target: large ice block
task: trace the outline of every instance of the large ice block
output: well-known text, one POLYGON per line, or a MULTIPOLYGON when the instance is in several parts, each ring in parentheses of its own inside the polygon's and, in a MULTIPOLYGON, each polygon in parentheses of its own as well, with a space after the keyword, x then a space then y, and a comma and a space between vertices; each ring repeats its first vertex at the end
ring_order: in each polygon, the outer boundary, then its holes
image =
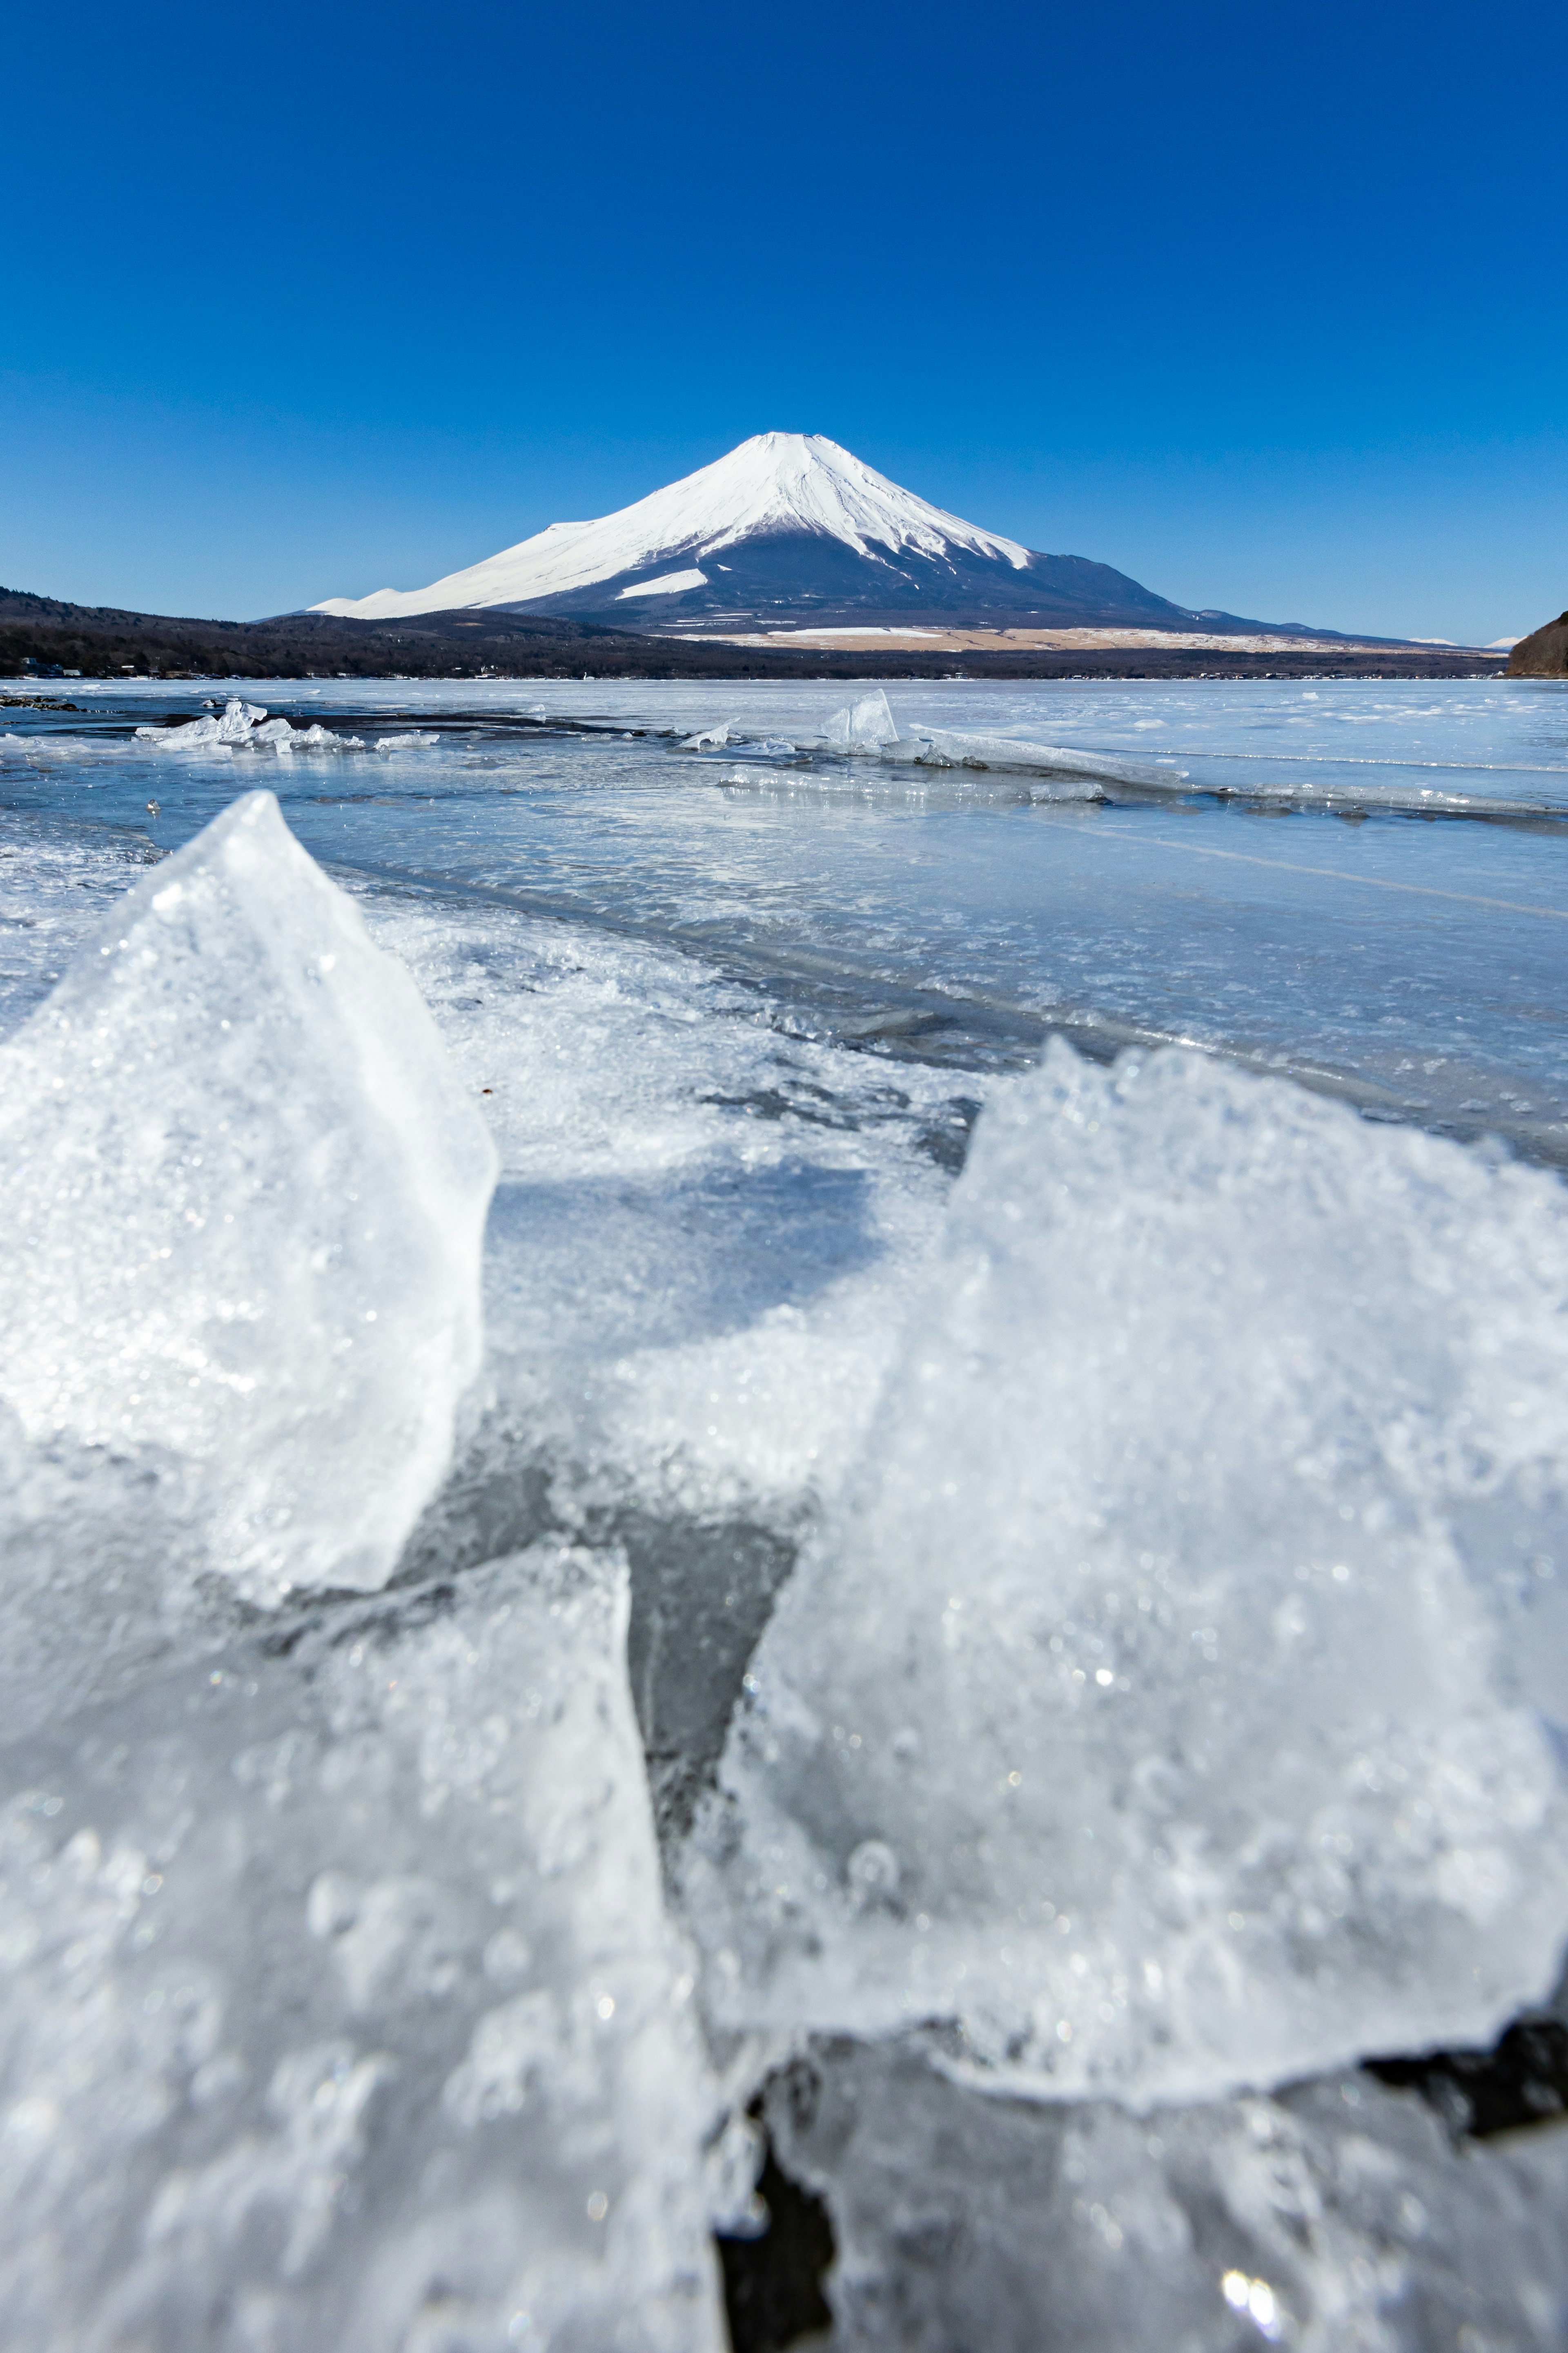
POLYGON ((789 1587, 762 1641, 689 1880, 725 2021, 879 2031, 923 2021, 942 2025, 950 2061, 1048 2094, 1110 2092, 1136 2105, 1281 2081, 1372 2051, 1480 2040, 1552 1984, 1568 1920, 1568 1826, 1556 1768, 1533 1712, 1518 1699, 1512 1628, 1544 1644, 1551 1624, 1514 1614, 1524 1556, 1563 1489, 1568 1396, 1568 1198, 1559 1181, 1412 1132, 1380 1129, 1297 1089, 1176 1052, 1095 1070, 1058 1045, 1039 1073, 992 1103, 953 1198, 946 1240, 877 1417, 861 1485, 789 1587), (1488 1503, 1507 1493, 1507 1526, 1483 1542, 1488 1503))
POLYGON ((407 974, 370 943, 357 912, 290 836, 271 794, 248 794, 125 896, 47 1000, 0 1053, 0 1160, 9 1240, 0 1258, 0 1394, 37 1448, 89 1450, 132 1461, 216 1567, 261 1602, 300 1584, 378 1586, 448 1461, 457 1404, 480 1360, 480 1248, 496 1160, 481 1114, 449 1067, 432 1019, 407 974))
POLYGON ((0 2291, 11 2353, 310 2353, 534 2347, 562 2353, 717 2353, 722 2343, 703 2199, 701 2147, 709 2099, 685 1949, 668 1928, 625 1663, 626 1573, 615 1557, 542 1546, 443 1583, 342 1605, 320 1622, 190 1663, 1 1757, 0 2291))

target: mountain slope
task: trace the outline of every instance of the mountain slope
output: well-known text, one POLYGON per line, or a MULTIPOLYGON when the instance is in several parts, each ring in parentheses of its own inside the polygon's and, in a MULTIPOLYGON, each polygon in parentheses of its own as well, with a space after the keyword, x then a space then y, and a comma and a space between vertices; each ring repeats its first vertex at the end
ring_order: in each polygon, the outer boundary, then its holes
POLYGON ((717 461, 618 512, 592 522, 563 522, 424 589, 324 600, 312 612, 374 620, 446 610, 502 607, 597 617, 644 628, 731 628, 744 623, 937 620, 998 626, 1098 624, 1176 629, 1263 627, 1224 613, 1194 615, 1110 567, 1081 557, 1043 554, 940 510, 885 478, 826 437, 772 432, 752 437, 717 461))
POLYGON ((1553 620, 1547 623, 1513 645, 1507 668, 1509 676, 1561 678, 1568 675, 1568 610, 1553 620))

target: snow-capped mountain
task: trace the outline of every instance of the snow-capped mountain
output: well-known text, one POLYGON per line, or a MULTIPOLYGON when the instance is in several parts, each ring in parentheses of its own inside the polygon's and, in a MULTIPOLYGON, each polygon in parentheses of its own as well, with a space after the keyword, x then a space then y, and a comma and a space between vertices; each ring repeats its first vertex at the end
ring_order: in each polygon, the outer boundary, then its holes
POLYGON ((1109 566, 1081 557, 1042 554, 937 508, 884 477, 825 436, 771 432, 753 437, 710 465, 615 513, 591 522, 559 522, 501 553, 416 591, 380 590, 361 599, 328 598, 311 611, 368 620, 483 607, 593 615, 632 628, 732 628, 739 622, 915 620, 1004 624, 1090 622, 1186 629, 1235 617, 1192 614, 1109 566))

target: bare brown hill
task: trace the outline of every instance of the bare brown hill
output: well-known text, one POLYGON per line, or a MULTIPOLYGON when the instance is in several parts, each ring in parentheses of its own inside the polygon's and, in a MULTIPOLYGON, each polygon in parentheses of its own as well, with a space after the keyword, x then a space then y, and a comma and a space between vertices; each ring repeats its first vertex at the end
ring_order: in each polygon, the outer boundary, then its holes
POLYGON ((1508 665, 1509 677, 1563 678, 1568 675, 1568 611, 1564 611, 1557 619, 1547 623, 1514 646, 1508 665))

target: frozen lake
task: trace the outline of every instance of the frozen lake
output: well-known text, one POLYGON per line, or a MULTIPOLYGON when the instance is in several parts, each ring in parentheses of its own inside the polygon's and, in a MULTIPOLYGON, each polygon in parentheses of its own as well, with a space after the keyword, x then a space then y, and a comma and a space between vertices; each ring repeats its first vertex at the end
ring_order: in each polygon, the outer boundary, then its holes
POLYGON ((491 893, 536 915, 683 949, 769 993, 820 1034, 866 1035, 880 1021, 889 1047, 964 1063, 1033 1055, 1047 1027, 1064 1027, 1093 1049, 1183 1039, 1313 1079, 1369 1107, 1469 1134, 1490 1131, 1552 1161, 1568 1153, 1568 1081, 1558 1048, 1568 970, 1560 944, 1568 913, 1568 698, 1549 683, 1270 683, 893 687, 894 719, 1122 754, 1185 773, 1186 793, 1122 793, 1092 807, 1031 801, 1027 778, 802 761, 761 747, 814 733, 846 698, 835 687, 321 683, 256 699, 374 745, 426 720, 438 740, 367 757, 240 755, 243 766, 127 743, 132 724, 202 706, 194 689, 95 692, 82 715, 10 713, 0 764, 6 806, 179 845, 245 781, 267 781, 312 854, 367 876, 491 893), (722 721, 742 739, 716 753, 679 755, 680 738, 722 721), (592 735, 517 725, 526 713, 591 723, 592 735))
POLYGON ((1564 2026, 1552 2005, 1568 1928, 1568 691, 1546 681, 889 684, 888 743, 840 686, 314 681, 50 686, 77 709, 0 709, 0 1130, 10 1221, 0 1305, 6 1907, 0 2269, 20 2347, 699 2348, 725 2341, 718 2230, 738 2347, 825 2339, 852 2348, 1557 2347, 1568 2330, 1564 2026), (1520 2018, 1508 2069, 1395 2090, 1360 2063, 1489 2047, 1520 2018))

